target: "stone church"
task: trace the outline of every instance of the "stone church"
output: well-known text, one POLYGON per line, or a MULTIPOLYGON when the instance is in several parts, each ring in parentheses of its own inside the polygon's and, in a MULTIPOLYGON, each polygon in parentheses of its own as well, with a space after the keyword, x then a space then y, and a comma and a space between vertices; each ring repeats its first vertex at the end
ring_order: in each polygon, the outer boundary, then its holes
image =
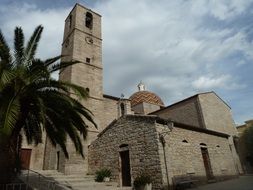
POLYGON ((241 171, 241 165, 235 148, 233 139, 237 134, 229 105, 225 102, 214 92, 208 92, 197 94, 166 107, 158 95, 145 89, 145 85, 141 83, 138 86, 138 91, 128 98, 111 96, 103 93, 103 73, 102 52, 101 15, 77 3, 66 18, 62 47, 62 54, 67 56, 62 61, 78 60, 82 63, 61 70, 59 80, 68 81, 85 87, 89 92, 89 98, 82 103, 94 114, 94 120, 99 125, 97 129, 89 125, 87 139, 83 141, 84 151, 86 155, 84 159, 76 153, 71 141, 67 141, 67 149, 71 158, 66 159, 59 147, 53 147, 44 134, 44 143, 35 147, 24 144, 21 152, 25 167, 37 170, 57 170, 67 175, 74 173, 94 174, 98 169, 107 168, 112 171, 112 180, 118 182, 119 186, 131 186, 135 178, 143 173, 151 175, 153 183, 153 190, 173 185, 173 177, 180 175, 190 175, 202 182, 224 179, 237 176, 241 171))

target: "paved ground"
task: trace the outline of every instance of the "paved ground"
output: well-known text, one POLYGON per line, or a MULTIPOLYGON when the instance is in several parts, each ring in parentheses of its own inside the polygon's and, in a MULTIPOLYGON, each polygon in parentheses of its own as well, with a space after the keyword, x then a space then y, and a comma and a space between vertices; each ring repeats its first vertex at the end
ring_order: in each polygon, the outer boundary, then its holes
POLYGON ((193 188, 189 190, 253 190, 253 176, 240 176, 239 178, 225 181, 211 184, 200 186, 197 188, 193 188))

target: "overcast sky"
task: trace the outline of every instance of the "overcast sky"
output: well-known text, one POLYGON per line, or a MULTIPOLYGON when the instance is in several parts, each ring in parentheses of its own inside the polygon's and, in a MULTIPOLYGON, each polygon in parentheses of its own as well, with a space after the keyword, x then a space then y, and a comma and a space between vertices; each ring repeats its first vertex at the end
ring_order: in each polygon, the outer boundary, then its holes
MULTIPOLYGON (((137 84, 142 80, 146 85, 148 90, 152 91, 159 95, 162 99, 168 105, 200 92, 214 91, 231 106, 235 122, 241 124, 246 120, 253 119, 253 2, 249 0, 155 0, 84 0, 78 2, 92 9, 102 15, 103 51, 104 79, 104 90, 106 94, 118 96, 122 93, 127 97, 137 90, 137 84)), ((0 0, 0 27, 9 43, 12 44, 14 26, 22 26, 28 39, 36 26, 41 24, 45 27, 37 56, 43 58, 60 54, 63 35, 64 20, 76 1, 67 0, 0 0)))

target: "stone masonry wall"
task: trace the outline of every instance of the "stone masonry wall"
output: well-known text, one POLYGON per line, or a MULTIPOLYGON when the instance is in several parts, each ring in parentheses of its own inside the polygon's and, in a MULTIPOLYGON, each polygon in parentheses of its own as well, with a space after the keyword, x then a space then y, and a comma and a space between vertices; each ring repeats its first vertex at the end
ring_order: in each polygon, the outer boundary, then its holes
POLYGON ((112 172, 112 180, 118 182, 121 186, 121 171, 119 150, 120 150, 119 146, 123 144, 127 144, 129 148, 129 152, 131 173, 131 179, 132 183, 137 176, 142 172, 147 173, 152 176, 153 182, 153 189, 160 189, 162 182, 162 177, 160 167, 160 162, 158 152, 158 139, 154 124, 144 117, 143 118, 132 116, 125 116, 120 118, 117 122, 108 127, 89 147, 89 173, 94 173, 98 170, 104 168, 109 168, 112 172))
POLYGON ((156 111, 160 109, 160 106, 158 105, 148 103, 144 102, 143 102, 141 103, 140 103, 136 105, 133 106, 132 109, 133 110, 135 114, 148 114, 152 112, 156 111))
POLYGON ((199 99, 205 125, 207 129, 213 130, 225 133, 231 135, 237 135, 237 130, 236 132, 235 124, 232 117, 231 110, 222 100, 213 93, 207 93, 205 94, 201 94, 199 95, 199 99))
MULTIPOLYGON (((166 168, 164 156, 164 150, 165 154, 168 171, 170 185, 172 185, 172 177, 176 175, 180 175, 189 174, 203 182, 206 182, 206 174, 205 170, 202 156, 201 151, 201 147, 200 143, 205 143, 208 150, 210 160, 213 173, 217 180, 221 180, 228 177, 236 176, 237 174, 231 151, 229 147, 229 143, 227 138, 217 136, 208 134, 185 129, 179 128, 175 126, 170 133, 167 129, 165 137, 166 144, 163 151, 163 145, 159 142, 159 150, 162 168, 163 178, 163 184, 167 184, 166 168), (186 140, 188 143, 181 141, 186 140)), ((157 130, 160 134, 166 132, 165 126, 157 123, 157 130)))
POLYGON ((192 98, 190 99, 185 101, 169 107, 160 111, 156 112, 155 113, 155 114, 164 119, 171 119, 174 121, 190 125, 200 127, 202 127, 201 122, 199 115, 198 107, 198 103, 196 98, 192 98))
POLYGON ((43 168, 44 155, 45 147, 46 135, 43 131, 42 136, 42 143, 41 143, 36 146, 34 144, 30 144, 30 146, 27 142, 25 135, 23 135, 22 149, 31 149, 30 167, 30 169, 38 170, 42 170, 43 168))
POLYGON ((233 136, 237 136, 238 135, 232 115, 231 110, 226 103, 221 100, 215 93, 207 93, 203 94, 199 94, 199 100, 205 125, 207 129, 213 130, 225 133, 231 135, 229 139, 230 147, 232 151, 233 155, 233 158, 237 168, 238 172, 243 173, 242 168, 240 160, 237 152, 236 151, 233 139, 233 136))
POLYGON ((101 113, 102 121, 103 129, 108 125, 114 120, 118 118, 118 101, 116 100, 111 99, 107 98, 104 98, 103 100, 104 108, 103 106, 104 110, 102 115, 101 113))

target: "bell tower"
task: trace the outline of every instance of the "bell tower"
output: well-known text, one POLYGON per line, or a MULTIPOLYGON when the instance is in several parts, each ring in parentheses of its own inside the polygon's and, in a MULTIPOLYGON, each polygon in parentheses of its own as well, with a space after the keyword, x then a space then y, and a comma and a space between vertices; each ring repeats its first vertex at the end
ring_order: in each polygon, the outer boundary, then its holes
POLYGON ((70 67, 60 73, 60 80, 67 80, 79 85, 89 88, 91 97, 101 99, 103 95, 102 74, 102 50, 101 27, 101 16, 98 14, 78 4, 77 3, 70 13, 65 21, 65 25, 63 41, 62 46, 62 54, 67 56, 63 58, 63 61, 68 61, 73 60, 80 61, 81 63, 70 67))
POLYGON ((68 81, 86 88, 89 92, 89 99, 82 101, 83 105, 93 113, 94 120, 98 126, 98 129, 89 124, 87 138, 83 143, 84 153, 86 156, 84 163, 81 157, 76 155, 74 147, 71 141, 68 141, 67 149, 69 150, 70 160, 60 159, 60 168, 59 170, 65 173, 74 173, 81 170, 80 163, 83 163, 83 171, 87 173, 87 160, 88 146, 96 137, 98 133, 102 128, 103 103, 103 78, 102 55, 101 21, 101 16, 89 9, 79 4, 76 4, 66 19, 62 47, 62 55, 64 55, 61 61, 79 61, 80 63, 70 66, 62 70, 60 73, 59 79, 63 81, 68 81))
POLYGON ((79 61, 80 63, 69 67, 63 70, 60 74, 60 80, 67 81, 85 87, 89 92, 89 96, 88 100, 84 102, 85 107, 91 110, 95 116, 96 121, 99 127, 100 124, 96 113, 103 98, 103 83, 102 52, 101 25, 101 16, 93 11, 82 6, 83 5, 76 4, 70 13, 65 21, 65 25, 63 41, 62 46, 62 55, 65 55, 61 61, 79 61))

